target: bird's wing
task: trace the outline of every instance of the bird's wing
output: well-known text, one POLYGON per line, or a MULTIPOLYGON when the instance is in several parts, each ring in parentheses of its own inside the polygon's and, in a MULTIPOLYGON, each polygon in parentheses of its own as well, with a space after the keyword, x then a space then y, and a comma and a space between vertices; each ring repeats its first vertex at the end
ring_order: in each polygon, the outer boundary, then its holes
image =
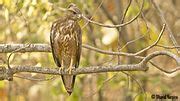
POLYGON ((54 40, 56 40, 54 38, 56 37, 57 29, 57 22, 54 22, 52 25, 50 33, 50 40, 52 51, 53 57, 55 62, 58 67, 61 67, 60 61, 58 60, 60 60, 58 56, 56 55, 59 55, 55 53, 57 53, 56 50, 55 44, 54 40))
POLYGON ((76 28, 75 32, 77 36, 77 42, 78 40, 77 45, 77 49, 76 53, 77 51, 76 56, 77 54, 76 58, 76 62, 75 67, 77 68, 79 65, 81 53, 82 39, 82 34, 81 29, 78 23, 77 25, 77 30, 76 28))

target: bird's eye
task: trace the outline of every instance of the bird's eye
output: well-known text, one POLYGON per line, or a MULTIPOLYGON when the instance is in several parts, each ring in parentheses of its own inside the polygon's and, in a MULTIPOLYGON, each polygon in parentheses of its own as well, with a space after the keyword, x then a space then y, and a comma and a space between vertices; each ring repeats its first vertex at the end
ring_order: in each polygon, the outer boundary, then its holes
POLYGON ((77 14, 77 12, 73 12, 73 14, 77 14))

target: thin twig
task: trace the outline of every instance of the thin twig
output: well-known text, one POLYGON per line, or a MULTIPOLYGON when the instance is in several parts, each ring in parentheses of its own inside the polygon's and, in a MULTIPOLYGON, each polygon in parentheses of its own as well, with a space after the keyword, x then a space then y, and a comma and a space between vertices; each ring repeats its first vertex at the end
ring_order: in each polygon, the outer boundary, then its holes
POLYGON ((134 42, 139 40, 145 37, 146 35, 147 34, 143 35, 136 39, 129 41, 123 46, 119 49, 121 50, 125 48, 125 47, 132 43, 134 43, 134 42))
MULTIPOLYGON (((163 24, 163 26, 159 35, 156 41, 151 45, 143 49, 138 52, 134 53, 116 52, 102 50, 88 45, 83 44, 82 47, 85 48, 93 50, 100 53, 111 55, 117 55, 126 56, 139 58, 143 59, 142 58, 141 56, 137 56, 141 53, 148 50, 153 47, 157 45, 161 38, 165 29, 165 24, 163 24)), ((32 44, 27 48, 22 49, 24 50, 20 49, 22 50, 18 50, 18 52, 50 52, 51 50, 50 46, 49 45, 37 44, 32 44)), ((14 45, 16 46, 12 48, 12 45, 8 44, 5 44, 5 47, 4 44, 0 44, 0 52, 3 53, 11 52, 23 46, 25 46, 21 44, 22 46, 18 45, 14 45)))
MULTIPOLYGON (((121 19, 120 24, 123 24, 128 10, 129 10, 129 8, 132 2, 132 0, 129 0, 128 4, 121 19)), ((117 47, 119 53, 120 51, 120 46, 121 48, 120 42, 122 34, 122 30, 123 26, 118 28, 119 33, 118 40, 118 49, 117 47)), ((118 56, 118 64, 120 64, 120 56, 118 56)), ((125 39, 123 38, 122 38, 123 40, 125 39)), ((123 41, 122 40, 122 42, 123 42, 123 41)))
POLYGON ((101 8, 104 13, 109 20, 115 25, 117 24, 116 20, 115 22, 112 16, 104 5, 102 4, 101 8))
POLYGON ((119 52, 108 51, 97 48, 92 46, 83 44, 82 46, 87 49, 89 49, 103 54, 111 55, 115 55, 128 56, 135 56, 131 53, 119 52))
POLYGON ((167 49, 171 49, 180 48, 180 46, 167 46, 158 44, 155 46, 160 47, 167 49))
MULTIPOLYGON (((97 12, 98 10, 102 5, 104 1, 105 0, 101 0, 101 3, 99 5, 90 18, 91 21, 93 17, 97 12)), ((90 23, 88 22, 84 24, 82 28, 83 29, 90 23)))
MULTIPOLYGON (((120 23, 121 24, 123 24, 128 10, 129 10, 129 8, 132 2, 132 0, 129 0, 128 4, 125 10, 121 20, 120 23)), ((142 12, 142 11, 143 10, 139 11, 142 12)), ((140 9, 141 9, 141 8, 140 7, 140 9)))
POLYGON ((120 27, 127 25, 131 23, 138 18, 142 11, 144 6, 144 0, 142 2, 142 4, 140 10, 136 16, 130 20, 122 24, 114 25, 108 25, 97 22, 89 19, 85 16, 82 14, 82 17, 89 22, 103 27, 113 28, 120 27))
POLYGON ((111 77, 108 78, 104 81, 103 82, 100 86, 99 84, 98 90, 95 91, 91 94, 85 97, 87 97, 87 98, 92 96, 96 94, 96 93, 102 89, 103 86, 104 88, 104 85, 108 83, 110 81, 119 74, 117 73, 115 74, 111 77))
MULTIPOLYGON (((120 27, 118 29, 119 34, 118 39, 118 48, 117 46, 118 52, 122 51, 120 50, 121 46, 120 42, 121 42, 120 40, 123 39, 122 41, 123 42, 124 40, 125 39, 127 38, 122 38, 121 39, 122 33, 124 26, 120 27)), ((128 10, 129 10, 129 8, 132 2, 132 0, 129 0, 128 3, 128 4, 124 12, 120 21, 120 24, 123 24, 128 10)), ((131 81, 130 82, 131 76, 128 75, 128 73, 122 72, 123 73, 127 76, 128 80, 127 81, 128 85, 127 86, 129 90, 130 85, 129 85, 131 81), (130 78, 129 79, 129 77, 130 77, 130 78)), ((121 64, 120 59, 122 57, 118 56, 118 64, 121 64)), ((120 9, 119 7, 119 11, 120 13, 120 9)), ((119 18, 120 20, 120 15, 119 18)), ((124 31, 125 31, 125 30, 124 29, 124 31)))
POLYGON ((12 55, 14 53, 24 49, 30 46, 30 44, 27 44, 27 47, 25 44, 25 47, 22 47, 11 52, 9 56, 8 55, 7 64, 9 69, 11 69, 10 64, 10 58, 12 55))
MULTIPOLYGON (((149 30, 148 23, 147 25, 147 20, 145 16, 143 10, 141 13, 142 18, 144 21, 146 25, 147 30, 149 30)), ((137 4, 137 5, 140 9, 140 5, 138 5, 138 1, 136 0, 135 0, 137 4)))
POLYGON ((129 56, 136 56, 136 59, 137 58, 141 58, 143 57, 139 57, 136 55, 142 54, 140 53, 144 52, 157 45, 161 38, 165 29, 165 26, 167 25, 163 24, 163 26, 159 35, 156 41, 151 45, 135 53, 129 53, 121 52, 117 52, 105 51, 91 46, 87 45, 83 45, 84 48, 90 49, 104 54, 112 55, 116 55, 129 56))
MULTIPOLYGON (((171 40, 172 41, 174 46, 178 46, 178 44, 169 26, 164 16, 163 12, 160 8, 159 5, 156 4, 154 0, 151 0, 153 5, 154 5, 155 9, 157 10, 160 17, 163 23, 165 23, 167 26, 167 30, 169 34, 169 36, 171 40)), ((179 54, 179 49, 177 49, 177 50, 179 54)))
POLYGON ((146 51, 153 47, 157 45, 161 38, 165 30, 166 24, 163 24, 163 26, 159 35, 156 41, 151 45, 143 49, 138 52, 135 53, 135 55, 138 55, 145 51, 146 51))
POLYGON ((146 101, 147 97, 147 93, 146 95, 145 90, 141 85, 140 81, 139 81, 134 77, 128 73, 127 73, 123 71, 121 72, 131 77, 138 85, 141 90, 141 93, 145 94, 145 101, 146 101))
POLYGON ((35 81, 47 81, 55 79, 55 76, 53 76, 49 78, 40 79, 40 78, 27 77, 15 75, 16 76, 12 76, 15 77, 28 80, 35 81))
POLYGON ((174 73, 180 70, 180 67, 178 67, 174 69, 170 70, 166 70, 160 67, 154 63, 152 62, 150 62, 151 64, 161 71, 162 71, 168 74, 174 73))
POLYGON ((165 55, 174 59, 179 67, 180 63, 180 59, 177 55, 170 53, 172 52, 166 51, 157 51, 155 52, 154 52, 150 54, 145 57, 144 58, 141 62, 143 66, 144 64, 144 67, 147 63, 148 62, 155 57, 161 55, 165 55))

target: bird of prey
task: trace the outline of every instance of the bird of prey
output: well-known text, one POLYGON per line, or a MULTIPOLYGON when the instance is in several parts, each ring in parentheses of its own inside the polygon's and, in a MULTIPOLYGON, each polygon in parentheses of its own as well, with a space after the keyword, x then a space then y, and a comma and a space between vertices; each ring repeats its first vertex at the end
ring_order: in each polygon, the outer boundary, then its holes
POLYGON ((50 35, 50 39, 53 57, 56 64, 56 65, 61 68, 58 70, 66 70, 70 73, 67 75, 62 75, 62 80, 65 88, 69 95, 71 95, 75 81, 75 75, 71 75, 72 70, 75 66, 76 69, 79 65, 81 50, 82 39, 81 29, 78 23, 78 21, 82 18, 81 13, 81 12, 77 6, 74 4, 72 3, 68 5, 67 10, 65 13, 65 16, 62 17, 53 23, 51 29, 50 35))

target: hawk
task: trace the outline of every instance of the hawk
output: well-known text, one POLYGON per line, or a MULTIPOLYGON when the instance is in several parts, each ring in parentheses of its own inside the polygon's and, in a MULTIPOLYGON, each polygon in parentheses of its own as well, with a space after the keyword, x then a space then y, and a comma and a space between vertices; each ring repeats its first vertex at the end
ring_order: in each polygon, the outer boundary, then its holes
POLYGON ((69 75, 62 75, 62 80, 65 88, 69 95, 71 95, 75 81, 75 75, 71 75, 72 69, 75 68, 73 67, 78 68, 80 59, 81 49, 82 40, 81 37, 82 37, 80 25, 79 26, 78 21, 82 18, 81 13, 79 9, 75 4, 71 3, 67 8, 67 10, 64 17, 62 17, 53 23, 51 29, 50 35, 50 39, 53 57, 56 64, 60 69, 58 70, 67 70, 69 73, 69 75))

